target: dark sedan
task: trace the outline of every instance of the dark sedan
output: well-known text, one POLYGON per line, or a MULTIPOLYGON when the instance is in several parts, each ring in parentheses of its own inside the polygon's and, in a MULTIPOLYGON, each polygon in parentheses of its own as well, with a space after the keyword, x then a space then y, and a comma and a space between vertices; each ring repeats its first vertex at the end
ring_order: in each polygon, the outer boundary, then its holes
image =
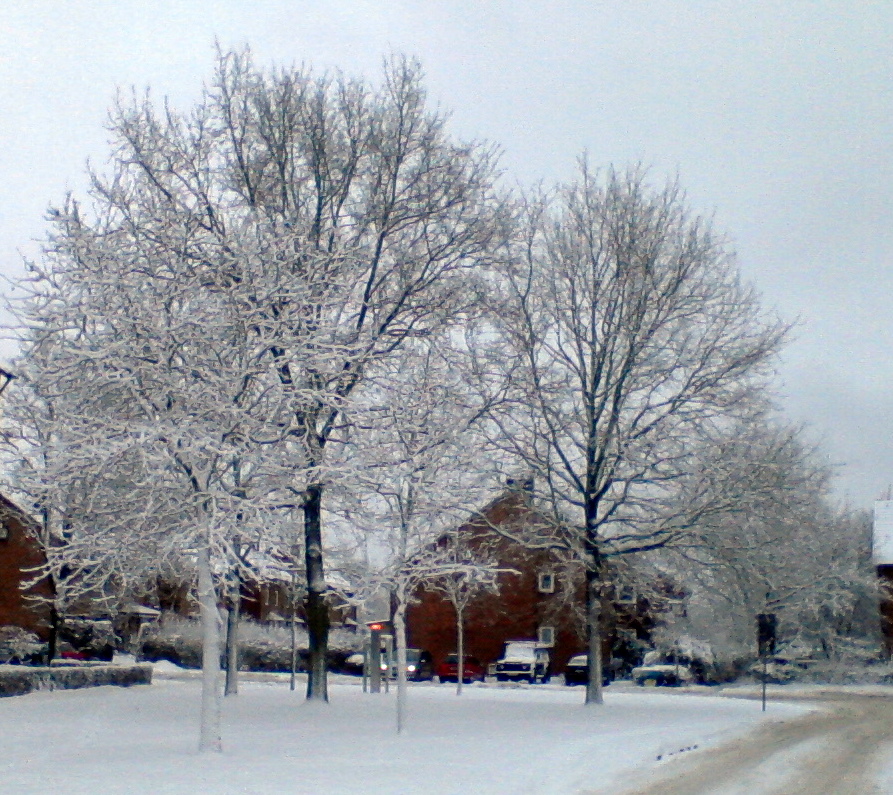
MULTIPOLYGON (((430 653, 421 649, 408 648, 406 651, 407 662, 406 667, 406 679, 412 681, 420 681, 433 679, 434 673, 433 659, 430 653)), ((396 653, 395 659, 391 667, 390 675, 392 679, 397 679, 397 672, 396 653)))
MULTIPOLYGON (((581 684, 584 685, 588 683, 589 679, 589 670, 588 666, 587 655, 584 653, 576 655, 569 660, 565 668, 564 677, 565 684, 569 686, 581 684)), ((607 686, 611 680, 610 675, 606 667, 603 667, 602 674, 602 682, 603 686, 607 686)))

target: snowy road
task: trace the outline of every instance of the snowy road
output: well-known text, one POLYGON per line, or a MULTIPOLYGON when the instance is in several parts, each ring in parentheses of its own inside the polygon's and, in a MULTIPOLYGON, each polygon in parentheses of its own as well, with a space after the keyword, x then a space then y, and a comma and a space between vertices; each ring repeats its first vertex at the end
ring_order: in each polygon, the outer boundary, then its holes
POLYGON ((889 761, 893 755, 893 697, 883 694, 854 694, 834 693, 810 697, 809 701, 822 703, 822 711, 762 726, 752 733, 713 749, 679 758, 625 791, 624 795, 819 795, 886 795, 893 791, 893 772, 889 761))

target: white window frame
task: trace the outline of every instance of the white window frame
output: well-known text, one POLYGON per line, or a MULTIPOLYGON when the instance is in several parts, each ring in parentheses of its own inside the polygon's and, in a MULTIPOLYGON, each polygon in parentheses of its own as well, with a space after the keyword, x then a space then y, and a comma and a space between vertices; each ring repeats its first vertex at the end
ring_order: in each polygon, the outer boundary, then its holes
POLYGON ((555 642, 555 627, 548 625, 539 626, 537 632, 538 644, 542 646, 554 646, 555 642))
POLYGON ((634 586, 628 585, 624 585, 617 588, 616 602, 619 604, 638 604, 638 594, 634 586))
POLYGON ((541 593, 555 593, 555 576, 554 572, 549 571, 547 572, 542 572, 538 574, 538 591, 541 593))

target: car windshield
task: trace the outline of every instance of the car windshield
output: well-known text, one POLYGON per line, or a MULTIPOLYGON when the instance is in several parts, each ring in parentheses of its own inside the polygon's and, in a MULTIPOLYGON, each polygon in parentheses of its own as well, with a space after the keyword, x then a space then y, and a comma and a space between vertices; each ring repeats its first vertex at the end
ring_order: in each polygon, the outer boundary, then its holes
POLYGON ((406 649, 406 659, 408 664, 415 664, 419 661, 420 655, 420 650, 414 649, 406 649))
MULTIPOLYGON (((457 664, 458 660, 458 656, 457 653, 451 653, 446 656, 445 661, 446 664, 457 664)), ((475 658, 465 655, 465 665, 472 664, 477 662, 475 658)))
POLYGON ((506 650, 505 656, 521 660, 535 660, 535 649, 527 646, 523 646, 521 647, 508 647, 506 650))
POLYGON ((573 665, 587 665, 587 654, 581 654, 575 656, 570 659, 568 664, 573 665))

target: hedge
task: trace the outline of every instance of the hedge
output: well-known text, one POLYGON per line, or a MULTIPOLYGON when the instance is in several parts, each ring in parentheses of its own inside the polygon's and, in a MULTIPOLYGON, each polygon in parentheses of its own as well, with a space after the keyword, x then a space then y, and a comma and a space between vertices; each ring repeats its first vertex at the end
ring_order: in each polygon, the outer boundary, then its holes
POLYGON ((73 689, 107 685, 126 687, 142 684, 151 684, 152 667, 147 665, 119 666, 100 664, 87 664, 55 667, 38 666, 0 665, 0 696, 9 696, 22 695, 37 690, 73 689))

